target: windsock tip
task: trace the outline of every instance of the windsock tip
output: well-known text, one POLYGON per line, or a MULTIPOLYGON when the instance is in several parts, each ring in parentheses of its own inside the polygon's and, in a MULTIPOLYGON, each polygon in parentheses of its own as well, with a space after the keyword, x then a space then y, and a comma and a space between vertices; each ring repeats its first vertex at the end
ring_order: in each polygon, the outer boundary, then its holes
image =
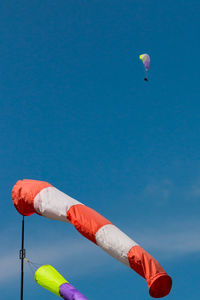
POLYGON ((26 179, 22 179, 24 180, 18 180, 16 184, 14 186, 12 190, 12 197, 13 203, 18 212, 22 215, 27 216, 34 214, 36 212, 34 208, 34 199, 37 194, 44 188, 51 186, 49 183, 41 181, 26 179))
POLYGON ((149 293, 151 297, 156 298, 161 298, 167 296, 170 292, 172 285, 172 280, 170 276, 168 274, 164 273, 159 273, 154 277, 149 285, 149 293))

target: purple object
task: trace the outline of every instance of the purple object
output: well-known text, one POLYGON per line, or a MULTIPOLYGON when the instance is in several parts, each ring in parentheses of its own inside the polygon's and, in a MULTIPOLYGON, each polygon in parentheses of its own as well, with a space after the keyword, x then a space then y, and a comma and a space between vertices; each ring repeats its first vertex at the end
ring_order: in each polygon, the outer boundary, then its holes
POLYGON ((145 58, 144 62, 145 70, 148 71, 150 67, 150 58, 148 54, 145 54, 145 58))
POLYGON ((150 67, 150 56, 147 54, 141 54, 139 57, 142 61, 144 65, 146 73, 149 69, 150 67))
POLYGON ((89 300, 84 296, 73 286, 69 283, 65 283, 61 285, 60 284, 59 290, 60 296, 65 300, 89 300))

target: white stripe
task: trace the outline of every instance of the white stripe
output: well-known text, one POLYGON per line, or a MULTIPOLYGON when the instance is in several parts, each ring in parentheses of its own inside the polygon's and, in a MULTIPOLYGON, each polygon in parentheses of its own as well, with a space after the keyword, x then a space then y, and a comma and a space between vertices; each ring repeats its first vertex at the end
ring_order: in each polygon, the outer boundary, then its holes
POLYGON ((131 239, 114 225, 110 224, 107 224, 99 229, 96 234, 96 241, 98 246, 100 247, 109 254, 123 263, 128 266, 129 266, 128 255, 129 250, 134 246, 139 245, 131 239))
POLYGON ((58 220, 71 223, 67 218, 67 212, 69 208, 77 204, 83 204, 78 201, 65 194, 54 187, 47 187, 37 194, 34 200, 34 207, 37 212, 43 216, 56 220, 58 220))

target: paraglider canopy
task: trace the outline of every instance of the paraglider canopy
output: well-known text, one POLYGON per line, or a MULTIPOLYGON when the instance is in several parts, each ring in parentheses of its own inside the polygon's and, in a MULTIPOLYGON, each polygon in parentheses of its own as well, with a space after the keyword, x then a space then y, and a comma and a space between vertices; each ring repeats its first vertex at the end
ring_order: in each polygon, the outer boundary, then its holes
POLYGON ((145 73, 145 76, 144 81, 148 81, 147 77, 147 73, 150 67, 150 56, 147 54, 141 54, 140 56, 139 54, 139 59, 141 59, 144 65, 146 75, 145 73))
POLYGON ((141 54, 139 57, 142 61, 144 65, 145 69, 145 71, 148 71, 150 67, 150 56, 147 54, 141 54))

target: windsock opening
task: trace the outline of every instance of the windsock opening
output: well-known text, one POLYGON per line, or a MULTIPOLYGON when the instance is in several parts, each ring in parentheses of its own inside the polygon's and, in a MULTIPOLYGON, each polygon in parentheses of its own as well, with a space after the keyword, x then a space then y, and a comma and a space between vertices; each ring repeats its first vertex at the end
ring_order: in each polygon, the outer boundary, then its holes
POLYGON ((170 276, 165 273, 163 274, 157 274, 157 276, 151 280, 151 282, 149 286, 149 294, 154 298, 160 298, 164 297, 168 295, 171 289, 172 285, 172 280, 170 276))
POLYGON ((150 297, 151 296, 155 298, 160 298, 165 296, 168 295, 171 289, 172 285, 172 280, 170 276, 166 273, 162 267, 154 257, 153 257, 141 247, 139 245, 137 246, 132 247, 128 254, 129 262, 131 268, 144 278, 146 279, 149 290, 150 297))
POLYGON ((35 281, 41 286, 60 297, 60 294, 59 289, 62 284, 67 283, 68 283, 68 281, 64 279, 64 278, 55 268, 50 265, 43 265, 36 270, 35 275, 35 281))
POLYGON ((14 205, 17 210, 20 214, 25 216, 29 216, 37 212, 34 207, 34 199, 37 194, 43 189, 52 185, 48 183, 47 182, 34 180, 25 179, 23 180, 19 180, 14 186, 12 192, 12 197, 14 205))

